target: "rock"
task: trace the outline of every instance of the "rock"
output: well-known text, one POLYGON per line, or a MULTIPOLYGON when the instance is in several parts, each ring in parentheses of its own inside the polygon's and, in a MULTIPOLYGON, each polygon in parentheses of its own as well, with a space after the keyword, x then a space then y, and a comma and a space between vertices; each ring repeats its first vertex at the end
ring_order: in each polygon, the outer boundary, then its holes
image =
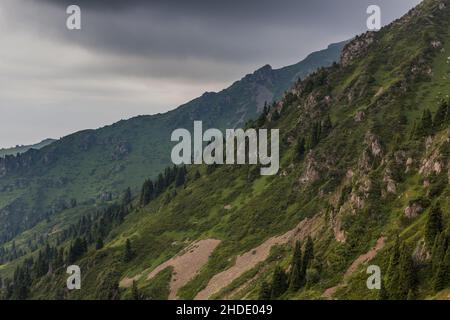
POLYGON ((404 213, 407 218, 411 219, 417 217, 423 210, 423 209, 421 205, 415 202, 415 203, 412 204, 405 208, 404 213))
POLYGON ((363 55, 366 53, 370 45, 374 42, 374 38, 375 34, 374 32, 366 32, 365 34, 358 36, 344 47, 341 55, 341 59, 340 64, 344 67, 348 66, 354 59, 363 55))
POLYGON ((355 122, 362 122, 365 118, 365 113, 363 111, 359 111, 354 117, 355 122))

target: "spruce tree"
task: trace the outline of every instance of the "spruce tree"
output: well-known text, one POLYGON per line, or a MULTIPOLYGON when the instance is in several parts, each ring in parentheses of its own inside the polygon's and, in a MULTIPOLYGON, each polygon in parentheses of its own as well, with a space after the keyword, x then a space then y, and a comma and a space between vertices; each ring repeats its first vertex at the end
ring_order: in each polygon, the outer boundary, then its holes
POLYGON ((141 300, 141 297, 137 286, 136 281, 133 280, 132 287, 132 299, 135 300, 141 300))
POLYGON ((430 248, 433 246, 436 236, 441 232, 442 232, 443 225, 442 220, 442 213, 440 207, 436 203, 431 209, 429 213, 426 225, 425 236, 427 243, 430 248))
POLYGON ((98 250, 102 249, 104 245, 103 241, 101 237, 100 236, 97 240, 96 245, 96 250, 98 250))
POLYGON ((443 128, 446 123, 447 123, 450 116, 449 113, 449 103, 443 100, 440 104, 438 109, 434 117, 434 121, 433 122, 434 128, 438 129, 438 130, 443 128))
POLYGON ((262 281, 261 285, 258 298, 260 300, 270 300, 271 296, 271 288, 270 284, 266 281, 262 281))
POLYGON ((304 155, 306 150, 305 141, 305 140, 303 137, 299 139, 296 146, 296 153, 297 159, 301 159, 304 155))
POLYGON ((271 289, 271 299, 275 299, 279 298, 282 294, 284 294, 288 287, 287 278, 285 273, 281 267, 277 266, 274 271, 272 284, 271 289))
POLYGON ((126 242, 123 258, 124 262, 126 263, 132 260, 134 256, 134 254, 133 250, 131 246, 131 243, 129 239, 127 239, 126 242))
POLYGON ((302 279, 302 259, 301 246, 299 241, 297 241, 295 245, 293 256, 292 260, 290 273, 289 278, 289 289, 293 291, 298 291, 301 287, 304 282, 304 279, 302 279))
POLYGON ((416 131, 416 132, 419 137, 427 136, 431 134, 432 133, 433 125, 432 115, 429 109, 425 109, 423 112, 421 122, 416 131))
POLYGON ((402 245, 401 253, 400 257, 399 274, 399 283, 400 285, 398 289, 398 299, 407 299, 408 295, 410 291, 415 292, 416 285, 417 281, 416 270, 412 257, 410 250, 405 246, 407 245, 402 245))
POLYGON ((435 274, 433 278, 433 288, 436 292, 442 290, 448 286, 450 282, 450 247, 448 247, 445 254, 444 259, 440 261, 439 265, 435 274))
POLYGON ((311 237, 308 237, 307 240, 305 247, 301 270, 301 277, 302 281, 304 281, 306 276, 306 272, 310 265, 314 257, 313 241, 312 241, 311 237))

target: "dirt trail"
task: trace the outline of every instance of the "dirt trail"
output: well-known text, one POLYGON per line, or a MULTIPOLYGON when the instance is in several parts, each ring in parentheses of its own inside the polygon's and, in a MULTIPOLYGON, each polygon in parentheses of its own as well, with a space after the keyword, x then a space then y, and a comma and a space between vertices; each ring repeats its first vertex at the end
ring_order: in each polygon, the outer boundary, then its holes
POLYGON ((373 259, 376 256, 377 252, 383 248, 385 244, 386 237, 382 236, 377 241, 376 245, 370 250, 366 253, 360 256, 355 260, 353 262, 350 266, 346 271, 343 278, 343 282, 336 286, 326 289, 322 295, 323 298, 331 299, 335 292, 340 288, 346 286, 348 281, 351 276, 358 268, 361 264, 366 263, 373 259))
MULTIPOLYGON (((170 266, 173 268, 172 278, 170 284, 170 290, 169 299, 172 300, 176 299, 178 290, 186 284, 197 275, 202 266, 206 264, 210 255, 219 244, 221 240, 211 239, 205 239, 193 243, 176 256, 168 260, 157 267, 147 276, 147 280, 149 280, 156 276, 158 273, 170 266)), ((142 273, 132 278, 126 278, 121 281, 120 286, 125 287, 131 286, 134 280, 138 280, 142 275, 142 273)))
POLYGON ((199 292, 195 298, 197 300, 203 300, 207 299, 227 286, 244 273, 252 269, 259 263, 267 259, 273 246, 285 244, 290 241, 301 240, 312 233, 320 227, 316 224, 317 218, 303 220, 293 229, 282 235, 270 238, 259 246, 237 257, 234 265, 228 269, 222 272, 217 274, 211 278, 206 288, 199 292))

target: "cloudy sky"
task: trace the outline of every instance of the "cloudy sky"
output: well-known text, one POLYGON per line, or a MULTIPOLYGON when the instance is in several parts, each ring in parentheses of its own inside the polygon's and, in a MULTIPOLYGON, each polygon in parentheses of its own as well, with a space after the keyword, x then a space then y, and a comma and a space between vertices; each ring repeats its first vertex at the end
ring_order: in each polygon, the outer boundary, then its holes
POLYGON ((34 143, 48 137, 56 138, 86 128, 95 128, 141 114, 152 114, 169 110, 207 91, 217 91, 267 63, 276 68, 298 62, 309 53, 326 47, 330 43, 346 40, 366 30, 367 8, 369 4, 377 4, 381 6, 383 25, 401 16, 421 0, 202 0, 69 0, 0 0, 0 148, 20 144, 34 143), (82 31, 69 31, 66 27, 66 7, 71 4, 80 5, 82 12, 82 31))

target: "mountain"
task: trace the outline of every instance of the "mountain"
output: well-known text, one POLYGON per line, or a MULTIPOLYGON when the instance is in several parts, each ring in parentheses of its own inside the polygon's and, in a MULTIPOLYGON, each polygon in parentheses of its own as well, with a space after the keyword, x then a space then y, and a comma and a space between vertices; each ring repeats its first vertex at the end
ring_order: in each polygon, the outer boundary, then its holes
POLYGON ((3 246, 3 257, 12 257, 0 269, 4 282, 3 298, 10 299, 164 299, 171 298, 202 299, 449 299, 450 289, 450 96, 450 1, 424 0, 421 4, 380 31, 362 34, 344 46, 339 63, 319 70, 293 85, 281 98, 246 127, 280 129, 280 171, 275 176, 261 176, 258 165, 205 165, 170 168, 152 182, 146 181, 139 192, 126 191, 120 199, 97 209, 86 208, 83 216, 68 223, 71 210, 82 210, 75 205, 63 218, 52 216, 3 246), (82 269, 82 290, 64 290, 67 277, 66 268, 71 263, 82 269))
POLYGON ((62 213, 73 206, 92 206, 116 198, 129 186, 135 192, 139 189, 145 177, 154 177, 171 163, 170 152, 172 145, 170 138, 171 132, 177 128, 191 129, 193 120, 202 120, 205 127, 225 128, 243 126, 246 121, 257 116, 263 109, 265 102, 269 103, 278 98, 287 90, 298 77, 302 77, 322 66, 327 66, 338 60, 340 51, 346 42, 342 42, 310 55, 303 62, 275 71, 268 65, 245 77, 219 93, 207 93, 167 113, 150 116, 141 116, 113 124, 97 130, 85 130, 65 137, 39 150, 32 149, 18 156, 8 156, 0 159, 0 243, 11 239, 16 235, 39 222, 53 215, 62 213))
POLYGON ((40 149, 52 143, 57 140, 48 138, 38 143, 31 145, 18 145, 15 147, 8 148, 4 148, 0 149, 0 157, 4 157, 7 155, 16 155, 21 153, 25 153, 27 151, 31 149, 40 149))

